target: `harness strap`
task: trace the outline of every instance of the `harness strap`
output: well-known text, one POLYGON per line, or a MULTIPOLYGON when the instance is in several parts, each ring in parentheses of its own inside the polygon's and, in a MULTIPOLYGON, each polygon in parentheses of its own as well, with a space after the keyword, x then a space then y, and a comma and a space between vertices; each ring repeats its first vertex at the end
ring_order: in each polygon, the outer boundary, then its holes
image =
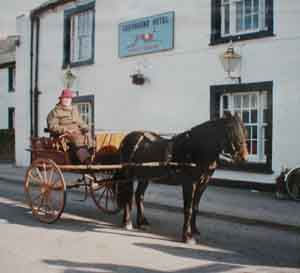
POLYGON ((129 158, 129 162, 132 162, 134 156, 139 147, 140 144, 145 137, 145 133, 143 133, 139 138, 134 147, 131 153, 129 158))

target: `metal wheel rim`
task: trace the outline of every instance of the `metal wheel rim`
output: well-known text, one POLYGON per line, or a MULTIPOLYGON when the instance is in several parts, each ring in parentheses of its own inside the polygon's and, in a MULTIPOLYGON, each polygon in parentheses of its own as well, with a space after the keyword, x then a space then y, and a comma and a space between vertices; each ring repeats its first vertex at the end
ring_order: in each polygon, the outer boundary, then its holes
MULTIPOLYGON (((300 201, 300 168, 295 168, 288 173, 285 180, 286 188, 288 194, 293 200, 300 201), (296 181, 290 181, 293 177, 293 175, 299 175, 299 180, 296 179, 296 181)), ((295 180, 295 177, 294 178, 295 180)))
POLYGON ((26 175, 24 188, 28 204, 32 211, 34 217, 38 218, 41 222, 48 223, 53 223, 59 219, 63 211, 65 206, 66 196, 66 186, 63 175, 60 169, 55 162, 49 159, 36 159, 31 165, 28 169, 26 175))

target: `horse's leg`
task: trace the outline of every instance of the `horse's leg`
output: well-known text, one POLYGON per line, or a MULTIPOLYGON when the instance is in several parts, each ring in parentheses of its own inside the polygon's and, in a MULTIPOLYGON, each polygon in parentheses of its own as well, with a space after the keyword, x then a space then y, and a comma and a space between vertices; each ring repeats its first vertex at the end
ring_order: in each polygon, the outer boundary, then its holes
POLYGON ((135 198, 137 210, 137 227, 141 229, 147 228, 149 225, 149 223, 146 218, 144 214, 144 195, 149 183, 148 181, 144 179, 139 181, 135 194, 135 198))
POLYGON ((131 212, 132 208, 133 190, 133 181, 128 181, 130 182, 126 182, 120 183, 119 189, 120 191, 120 198, 119 203, 121 208, 122 207, 124 211, 123 212, 123 217, 122 226, 126 229, 131 230, 133 226, 132 227, 131 212))
POLYGON ((191 226, 192 215, 193 209, 193 201, 196 188, 196 184, 195 183, 187 182, 188 183, 183 183, 182 187, 183 191, 184 209, 184 221, 182 237, 183 242, 191 244, 195 244, 196 242, 194 238, 193 237, 191 226))
POLYGON ((207 187, 208 181, 209 181, 209 177, 206 176, 197 183, 195 193, 193 205, 193 209, 191 222, 191 226, 192 234, 200 236, 200 232, 197 227, 196 222, 197 214, 199 211, 199 203, 204 192, 207 187))

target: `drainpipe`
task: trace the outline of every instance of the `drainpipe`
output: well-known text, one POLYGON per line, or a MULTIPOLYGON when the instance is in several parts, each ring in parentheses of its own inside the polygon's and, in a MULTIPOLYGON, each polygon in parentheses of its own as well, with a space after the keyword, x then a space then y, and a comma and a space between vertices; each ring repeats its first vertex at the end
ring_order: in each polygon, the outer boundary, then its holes
POLYGON ((33 23, 33 19, 31 15, 30 22, 30 137, 34 136, 33 135, 33 28, 34 24, 33 23))
POLYGON ((38 136, 39 128, 39 97, 41 93, 39 90, 38 86, 39 74, 39 43, 40 23, 40 18, 38 17, 36 17, 36 39, 35 58, 35 78, 34 95, 34 136, 36 137, 38 136))
POLYGON ((39 74, 39 41, 40 23, 40 19, 37 15, 31 14, 31 32, 30 67, 30 105, 30 130, 31 136, 37 137, 39 130, 39 96, 41 93, 38 88, 39 74), (34 76, 34 84, 33 81, 33 74, 34 76), (34 25, 35 27, 35 34, 34 31, 34 25), (34 44, 35 41, 35 46, 34 44), (34 63, 35 60, 35 65, 34 63))

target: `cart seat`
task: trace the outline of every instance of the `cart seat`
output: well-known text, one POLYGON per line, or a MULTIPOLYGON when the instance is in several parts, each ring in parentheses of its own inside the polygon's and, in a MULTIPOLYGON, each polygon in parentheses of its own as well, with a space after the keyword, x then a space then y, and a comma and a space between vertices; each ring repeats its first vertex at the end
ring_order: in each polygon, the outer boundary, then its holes
POLYGON ((119 152, 119 148, 121 143, 123 139, 126 135, 125 133, 118 133, 104 132, 100 132, 95 134, 95 163, 106 164, 116 164, 120 162, 119 152))

